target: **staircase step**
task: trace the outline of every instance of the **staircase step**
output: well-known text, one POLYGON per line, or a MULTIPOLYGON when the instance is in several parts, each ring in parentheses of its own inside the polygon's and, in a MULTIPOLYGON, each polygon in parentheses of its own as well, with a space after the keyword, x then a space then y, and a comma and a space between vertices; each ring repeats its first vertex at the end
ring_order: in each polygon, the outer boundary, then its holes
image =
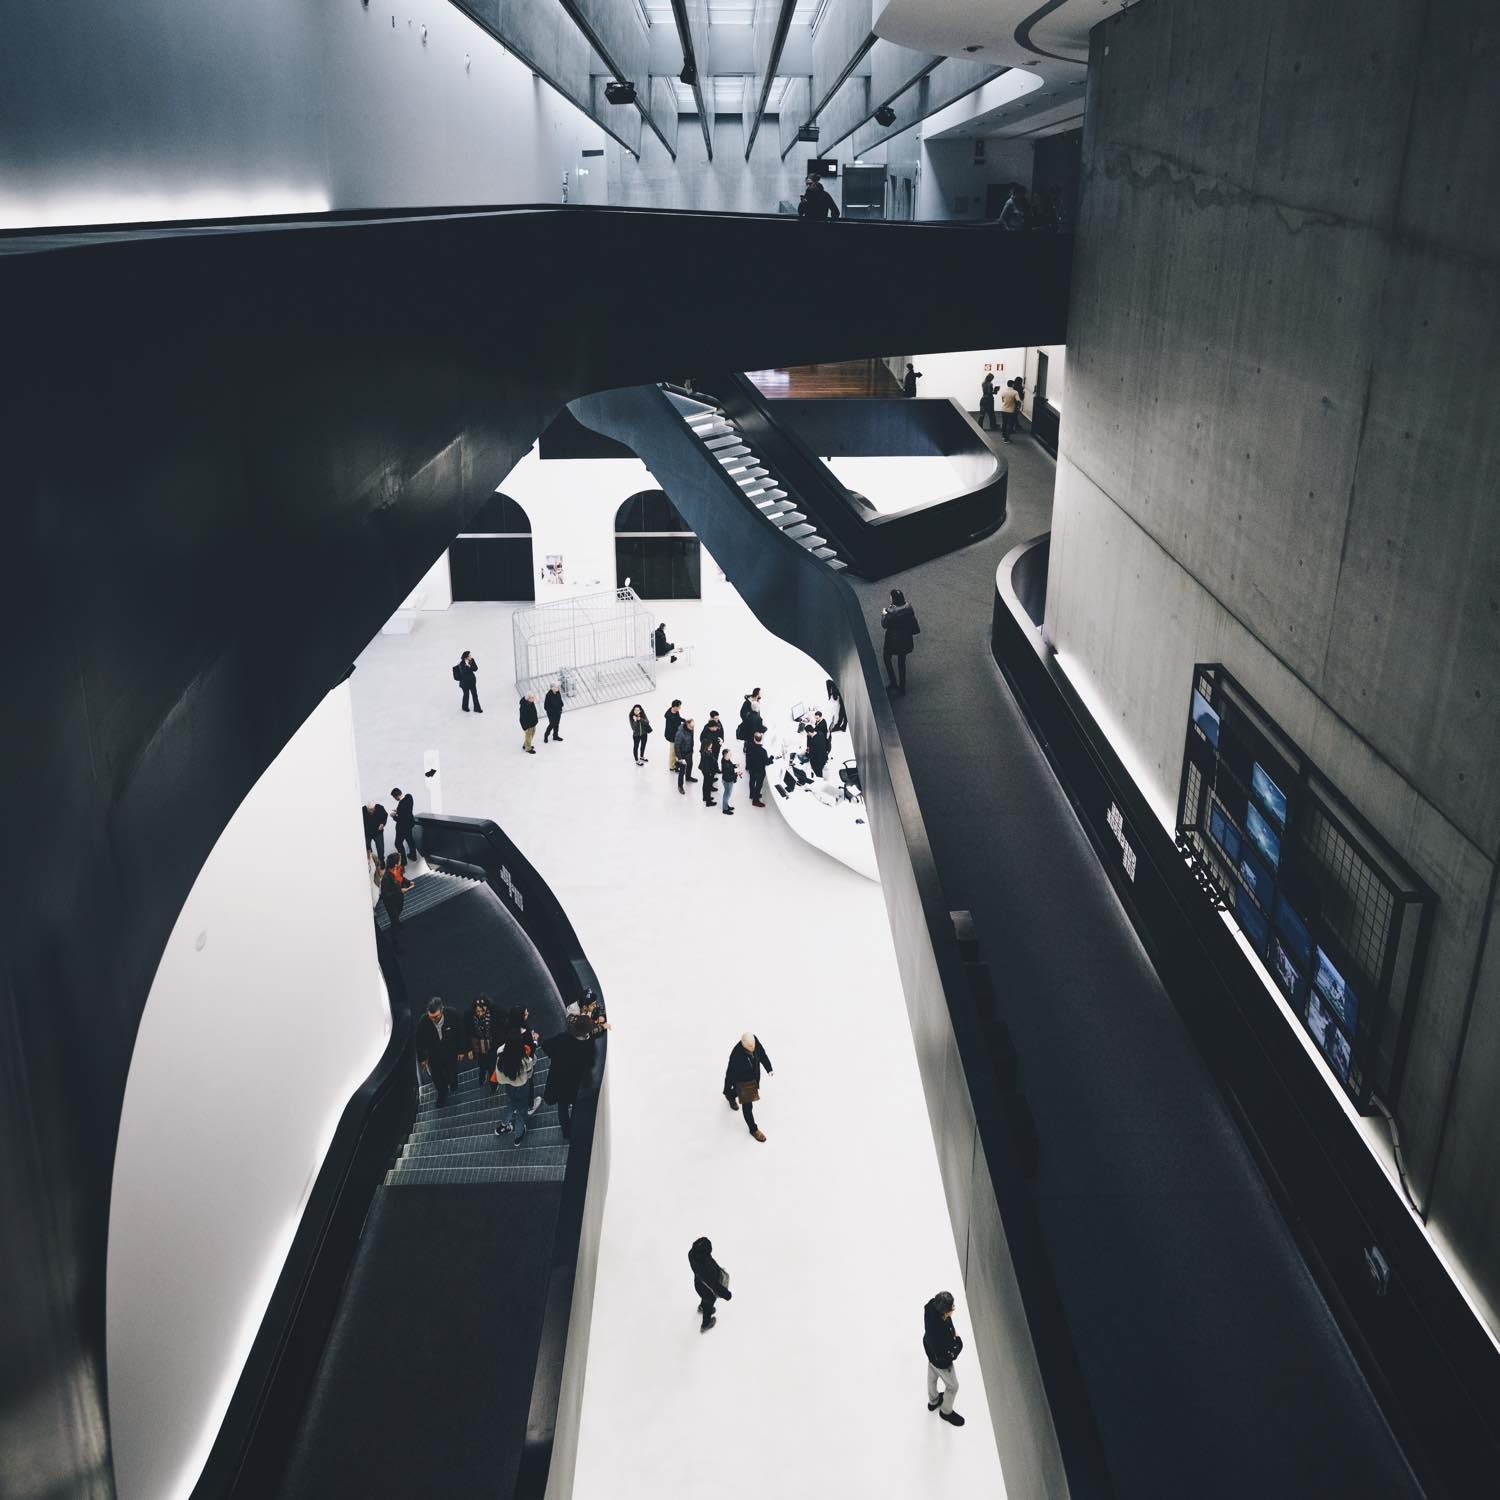
POLYGON ((807 522, 805 514, 793 509, 772 517, 773 524, 783 529, 792 527, 807 522))
POLYGON ((560 1182, 565 1180, 566 1166, 533 1165, 512 1160, 503 1166, 453 1169, 425 1169, 388 1172, 384 1182, 387 1187, 532 1182, 560 1182))
POLYGON ((822 560, 827 560, 837 555, 833 548, 824 545, 813 548, 813 555, 822 560))
POLYGON ((686 417, 718 412, 717 402, 704 401, 668 390, 663 392, 671 404, 686 417))
POLYGON ((518 1147, 512 1137, 492 1138, 499 1152, 483 1149, 436 1158, 426 1157, 398 1159, 393 1168, 398 1177, 405 1173, 437 1170, 454 1171, 469 1168, 485 1168, 508 1164, 503 1158, 509 1157, 511 1162, 539 1166, 567 1166, 568 1146, 531 1145, 529 1135, 518 1147), (497 1162, 495 1158, 497 1154, 503 1159, 497 1162))
MULTIPOLYGON (((471 1139, 492 1133, 495 1125, 509 1119, 508 1111, 498 1107, 494 1112, 468 1116, 450 1125, 437 1125, 412 1132, 404 1149, 419 1148, 439 1141, 471 1139)), ((530 1118, 530 1129, 549 1129, 558 1125, 555 1107, 545 1107, 530 1118)))
POLYGON ((718 453, 722 451, 739 445, 740 440, 737 434, 731 432, 726 435, 720 436, 707 436, 700 434, 703 438, 705 448, 712 452, 718 453))
POLYGON ((785 528, 785 534, 796 540, 813 534, 815 530, 813 526, 804 522, 790 525, 785 528))
POLYGON ((842 571, 846 569, 847 565, 844 561, 836 558, 828 559, 827 566, 834 571, 842 571))
MULTIPOLYGON (((515 1143, 508 1137, 494 1136, 494 1125, 502 1121, 485 1122, 469 1133, 450 1136, 430 1136, 408 1141, 400 1154, 402 1160, 427 1160, 457 1154, 495 1149, 511 1149, 515 1143)), ((526 1145, 567 1148, 568 1143, 558 1124, 540 1125, 536 1122, 542 1118, 541 1112, 531 1118, 525 1141, 526 1145)))
MULTIPOLYGON (((461 1069, 458 1075, 457 1094, 472 1096, 472 1090, 483 1083, 478 1066, 472 1065, 461 1069)), ((545 1087, 545 1082, 550 1070, 550 1061, 543 1055, 532 1073, 539 1091, 545 1087)), ((436 1098, 435 1084, 424 1082, 419 1085, 419 1101, 425 1105, 436 1098)))
POLYGON ((763 515, 773 518, 795 509, 795 503, 785 499, 763 499, 756 502, 763 515))
POLYGON ((485 1088, 466 1095, 450 1096, 448 1103, 439 1108, 434 1101, 421 1103, 418 1110, 414 1130, 450 1121, 459 1122, 477 1113, 497 1109, 508 1109, 508 1102, 498 1099, 485 1088))
POLYGON ((797 539, 802 546, 809 551, 813 551, 826 545, 826 538, 820 536, 813 532, 812 534, 804 535, 797 539))
POLYGON ((733 447, 713 454, 719 461, 726 466, 734 460, 752 454, 752 450, 748 446, 739 443, 733 447))

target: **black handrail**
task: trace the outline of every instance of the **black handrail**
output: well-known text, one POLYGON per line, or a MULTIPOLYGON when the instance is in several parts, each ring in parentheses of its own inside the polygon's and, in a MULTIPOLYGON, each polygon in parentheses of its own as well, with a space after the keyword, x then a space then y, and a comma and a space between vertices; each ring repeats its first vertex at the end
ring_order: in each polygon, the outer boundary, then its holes
MULTIPOLYGON (((568 1154, 548 1276, 541 1337, 514 1500, 543 1500, 554 1465, 562 1464, 571 1474, 581 1416, 583 1375, 596 1265, 598 1234, 608 1176, 608 1115, 602 1108, 608 1034, 596 1042, 592 1073, 574 1108, 568 1154)), ((418 817, 419 848, 434 868, 467 874, 478 871, 528 937, 543 961, 565 1005, 591 991, 600 995, 598 981, 561 903, 519 849, 492 820, 426 814, 418 817)))

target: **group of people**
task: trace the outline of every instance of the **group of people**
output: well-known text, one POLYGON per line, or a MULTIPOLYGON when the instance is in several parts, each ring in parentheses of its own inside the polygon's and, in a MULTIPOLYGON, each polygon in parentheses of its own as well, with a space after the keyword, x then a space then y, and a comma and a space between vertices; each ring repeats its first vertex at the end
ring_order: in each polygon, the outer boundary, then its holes
MULTIPOLYGON (((553 740, 561 744, 560 722, 566 704, 558 681, 552 681, 543 697, 540 714, 535 693, 527 692, 519 699, 519 724, 522 731, 521 747, 524 753, 535 754, 534 735, 543 713, 548 721, 543 737, 543 744, 553 740)), ((465 650, 452 668, 452 679, 461 686, 461 710, 482 713, 477 687, 478 663, 470 651, 465 650)))
MULTIPOLYGON (((679 793, 686 795, 687 784, 701 784, 701 801, 706 808, 713 808, 717 791, 720 812, 728 817, 736 811, 731 805, 734 789, 743 774, 748 780, 751 806, 764 808, 763 790, 771 755, 764 742, 766 725, 761 713, 760 689, 756 688, 745 695, 734 737, 741 745, 738 757, 730 747, 724 723, 717 709, 712 710, 700 731, 694 718, 684 713, 682 699, 674 699, 663 717, 668 773, 676 776, 679 793)), ((634 763, 639 767, 648 763, 647 744, 655 729, 643 704, 632 704, 627 717, 634 763)))
POLYGON ((477 994, 463 1019, 434 995, 416 1029, 416 1051, 421 1070, 434 1086, 436 1108, 442 1108, 457 1089, 459 1069, 465 1062, 476 1064, 482 1086, 498 1097, 504 1089, 509 1116, 493 1128, 497 1137, 513 1136, 516 1146, 525 1138, 530 1118, 546 1103, 557 1105, 559 1125, 565 1138, 571 1138, 572 1111, 582 1087, 591 1074, 594 1040, 611 1028, 597 996, 590 990, 566 1008, 563 1031, 544 1043, 525 1004, 512 1005, 502 1018, 485 993, 477 994), (539 1097, 536 1087, 537 1062, 543 1050, 550 1060, 544 1092, 539 1097))
POLYGON ((416 858, 414 797, 395 786, 390 792, 394 805, 394 848, 387 854, 385 846, 385 833, 390 817, 385 806, 377 801, 370 801, 362 806, 363 826, 372 879, 378 889, 380 902, 389 920, 393 948, 399 953, 400 921, 406 894, 415 884, 405 873, 406 860, 416 858))
MULTIPOLYGON (((1004 443, 1010 443, 1016 430, 1019 412, 1024 398, 1025 386, 1023 377, 1016 377, 1006 382, 998 397, 1001 417, 1001 429, 1004 443)), ((994 430, 997 397, 993 373, 986 373, 982 381, 979 408, 979 424, 982 429, 988 425, 990 430, 994 430)))

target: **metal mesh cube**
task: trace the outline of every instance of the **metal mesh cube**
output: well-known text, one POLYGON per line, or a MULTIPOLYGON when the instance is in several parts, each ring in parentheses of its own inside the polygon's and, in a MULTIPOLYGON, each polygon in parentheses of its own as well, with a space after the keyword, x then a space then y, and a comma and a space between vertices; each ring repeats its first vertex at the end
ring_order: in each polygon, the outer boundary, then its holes
POLYGON ((645 698, 656 686, 655 619, 630 587, 571 598, 515 611, 513 618, 515 676, 519 694, 535 693, 539 701, 554 681, 570 706, 586 706, 622 699, 645 698))

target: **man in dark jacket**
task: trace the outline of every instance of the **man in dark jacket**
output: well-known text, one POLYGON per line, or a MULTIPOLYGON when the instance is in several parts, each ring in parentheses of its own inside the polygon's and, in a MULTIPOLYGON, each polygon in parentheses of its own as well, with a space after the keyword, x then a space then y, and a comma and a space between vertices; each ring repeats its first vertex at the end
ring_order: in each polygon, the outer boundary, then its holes
POLYGON ((675 749, 679 792, 685 794, 685 782, 697 783, 698 778, 691 775, 695 748, 695 725, 692 719, 684 717, 673 740, 675 749))
POLYGON ((954 1360, 962 1351, 963 1343, 951 1321, 955 1303, 951 1293, 941 1292, 925 1305, 923 1346, 928 1360, 928 1411, 940 1410, 941 1419, 953 1426, 964 1426, 964 1418, 953 1410, 954 1398, 959 1387, 953 1368, 954 1360), (944 1392, 939 1396, 938 1386, 941 1380, 944 1392))
POLYGON ((663 725, 665 738, 668 749, 668 766, 669 774, 675 773, 677 766, 675 740, 682 723, 681 699, 674 699, 663 717, 663 725))
POLYGON ((689 1250, 689 1262, 694 1278, 694 1287, 700 1298, 699 1309, 701 1316, 700 1332, 709 1330, 716 1322, 715 1304, 717 1299, 733 1300, 727 1285, 728 1275, 713 1258, 711 1241, 706 1237, 699 1237, 689 1250))
POLYGON ((774 1076, 774 1071, 768 1055, 755 1034, 747 1032, 732 1050, 727 1063, 723 1091, 730 1108, 742 1110, 749 1133, 757 1142, 764 1142, 767 1138, 757 1126, 752 1106, 757 1099, 762 1067, 768 1076, 774 1076))
POLYGON ((564 701, 558 684, 553 682, 544 697, 543 706, 548 724, 547 729, 544 733, 544 744, 551 738, 561 742, 559 726, 564 707, 564 701))
POLYGON ((530 692, 519 700, 519 724, 523 731, 523 752, 536 754, 533 744, 534 732, 539 720, 535 694, 530 692))
POLYGON ((393 787, 391 793, 394 802, 395 846, 397 852, 404 852, 407 858, 416 860, 418 853, 414 838, 414 800, 412 794, 405 793, 398 787, 393 787))
POLYGON ((703 779, 702 798, 705 807, 712 807, 715 799, 720 765, 719 759, 724 735, 723 726, 716 710, 711 710, 709 718, 699 736, 699 769, 703 779))
POLYGON ((541 1043, 551 1062, 544 1094, 545 1102, 557 1105, 559 1125, 565 1138, 571 1139, 571 1115, 582 1087, 592 1079, 596 1039, 606 1029, 606 1023, 597 1016, 595 1003, 585 999, 578 1012, 566 1015, 564 1032, 541 1043))
POLYGON ((471 696, 473 701, 473 711, 482 712, 477 692, 477 663, 470 652, 465 650, 454 669, 455 679, 461 686, 463 694, 462 701, 463 711, 469 711, 471 696))
POLYGON ((915 398, 917 393, 917 381, 924 376, 922 372, 916 371, 912 364, 908 362, 902 379, 903 393, 906 398, 915 398))
POLYGON ((417 1023, 415 1040, 416 1054, 424 1073, 430 1077, 436 1090, 436 1106, 443 1107, 450 1091, 457 1087, 457 1056, 465 1045, 462 1023, 454 1011, 443 1006, 441 997, 434 996, 429 1002, 425 1016, 417 1023))
POLYGON ((761 797, 770 757, 764 746, 762 734, 758 731, 745 744, 744 756, 752 806, 764 808, 765 804, 761 797))
POLYGON ((818 177, 810 174, 805 181, 805 189, 798 206, 798 217, 806 219, 821 221, 836 220, 841 216, 837 205, 818 177))
POLYGON ((384 832, 387 821, 387 812, 383 805, 373 801, 363 805, 362 814, 367 846, 373 851, 380 866, 385 866, 384 832))
POLYGON ((889 691, 906 691, 906 657, 912 652, 915 635, 921 631, 914 612, 901 589, 891 589, 891 604, 882 611, 881 622, 884 633, 883 659, 889 691))
POLYGON ((821 711, 815 711, 812 725, 807 731, 807 751, 814 774, 821 778, 826 767, 830 752, 829 728, 821 711))
POLYGON ((761 712, 760 690, 758 686, 746 695, 740 711, 740 723, 736 737, 743 741, 747 741, 751 735, 758 730, 764 730, 765 725, 761 712))
POLYGON ((414 883, 401 876, 400 854, 394 851, 386 858, 380 881, 380 899, 389 920, 393 951, 400 952, 400 919, 404 904, 405 895, 414 883))

